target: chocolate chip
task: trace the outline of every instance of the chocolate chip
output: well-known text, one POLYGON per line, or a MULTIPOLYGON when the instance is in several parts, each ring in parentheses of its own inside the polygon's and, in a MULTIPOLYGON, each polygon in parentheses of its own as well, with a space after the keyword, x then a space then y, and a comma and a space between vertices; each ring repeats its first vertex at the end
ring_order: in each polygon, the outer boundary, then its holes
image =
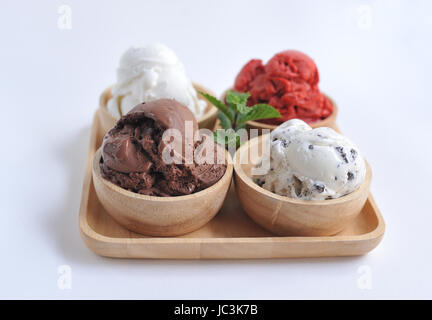
POLYGON ((332 196, 328 196, 324 199, 326 200, 330 200, 334 198, 332 196))
POLYGON ((348 180, 349 181, 354 179, 354 174, 352 172, 348 172, 347 174, 348 180))
POLYGON ((355 161, 355 158, 356 160, 358 154, 356 150, 352 149, 350 151, 352 160, 355 161))
POLYGON ((336 182, 338 180, 337 176, 335 176, 334 179, 336 182))
POLYGON ((313 150, 314 148, 314 146, 310 144, 309 147, 308 145, 309 150, 313 150))
POLYGON ((345 162, 346 163, 348 163, 348 160, 346 154, 343 150, 343 147, 335 147, 335 149, 340 155, 345 162))
POLYGON ((293 175, 293 180, 294 190, 297 196, 300 196, 303 188, 303 183, 297 176, 293 175))
POLYGON ((256 179, 256 181, 255 181, 258 186, 262 187, 265 182, 266 181, 264 181, 260 179, 256 179))
POLYGON ((322 193, 324 191, 325 187, 324 185, 320 184, 315 184, 314 187, 316 189, 318 193, 322 193))
POLYGON ((284 148, 285 147, 286 148, 289 144, 289 142, 285 140, 282 140, 282 144, 284 148))
POLYGON ((304 189, 303 192, 303 197, 309 197, 311 195, 311 191, 308 189, 304 189))

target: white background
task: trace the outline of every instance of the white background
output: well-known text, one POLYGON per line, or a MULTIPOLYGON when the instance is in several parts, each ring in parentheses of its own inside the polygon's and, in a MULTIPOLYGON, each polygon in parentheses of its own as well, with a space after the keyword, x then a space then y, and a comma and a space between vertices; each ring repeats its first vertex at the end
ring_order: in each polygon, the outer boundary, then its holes
POLYGON ((432 211, 430 205, 432 187, 431 150, 432 87, 430 76, 432 72, 432 1, 226 1, 67 1, 72 10, 72 30, 62 30, 57 27, 59 1, 2 1, 0 5, 1 175, 0 298, 346 298, 432 298, 432 211), (129 47, 155 42, 163 42, 177 52, 191 78, 219 94, 232 84, 237 71, 251 58, 262 58, 265 62, 274 54, 285 49, 298 49, 310 55, 319 67, 321 89, 335 99, 340 109, 338 122, 343 132, 359 146, 373 168, 372 190, 387 223, 386 235, 380 246, 366 256, 352 258, 300 259, 233 261, 184 261, 118 260, 99 257, 89 251, 80 239, 78 228, 78 211, 91 122, 101 91, 115 81, 115 71, 120 55, 129 47), (60 290, 57 285, 59 265, 69 265, 72 270, 72 289, 60 290), (372 290, 364 290, 357 286, 360 266, 371 267, 372 290))

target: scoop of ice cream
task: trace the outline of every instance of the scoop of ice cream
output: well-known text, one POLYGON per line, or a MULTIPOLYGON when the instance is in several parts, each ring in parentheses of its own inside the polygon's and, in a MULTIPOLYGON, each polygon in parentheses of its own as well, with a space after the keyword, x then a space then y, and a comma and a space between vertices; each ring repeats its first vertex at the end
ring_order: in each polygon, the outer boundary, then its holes
POLYGON ((241 92, 250 92, 251 95, 247 104, 251 106, 260 103, 267 103, 278 109, 282 117, 280 118, 260 120, 270 124, 279 124, 290 119, 297 118, 305 121, 311 123, 322 120, 329 116, 333 110, 333 106, 324 95, 318 89, 319 75, 318 70, 313 60, 306 55, 298 51, 292 50, 288 50, 277 54, 269 60, 265 66, 261 60, 252 60, 244 66, 238 75, 235 81, 234 90, 241 92))
POLYGON ((313 129, 303 121, 294 119, 286 122, 276 128, 270 135, 270 170, 267 174, 253 176, 254 181, 262 187, 277 194, 303 200, 319 200, 339 198, 356 190, 364 180, 366 172, 365 162, 356 146, 349 140, 332 129, 324 127, 313 129))
POLYGON ((117 117, 119 117, 127 113, 135 106, 140 103, 152 101, 163 98, 168 98, 175 99, 189 108, 194 114, 198 118, 203 115, 206 107, 206 102, 198 98, 197 93, 193 86, 191 81, 186 74, 183 65, 172 50, 161 44, 152 44, 147 46, 138 48, 131 48, 122 55, 117 72, 117 82, 112 89, 112 98, 108 101, 107 106, 110 113, 117 117))
POLYGON ((190 194, 204 189, 214 184, 224 175, 226 168, 224 153, 217 144, 212 144, 214 161, 198 161, 199 157, 192 157, 188 163, 187 149, 193 152, 205 144, 209 137, 199 135, 197 122, 191 111, 187 107, 172 99, 161 99, 136 105, 129 113, 119 119, 115 127, 105 135, 102 145, 101 173, 103 177, 125 189, 142 194, 160 196, 173 196, 190 194), (173 162, 167 162, 164 157, 164 153, 169 144, 171 148, 169 154, 178 156, 181 161, 173 162), (169 129, 175 129, 178 134, 170 136, 170 140, 166 140, 164 134, 169 129))

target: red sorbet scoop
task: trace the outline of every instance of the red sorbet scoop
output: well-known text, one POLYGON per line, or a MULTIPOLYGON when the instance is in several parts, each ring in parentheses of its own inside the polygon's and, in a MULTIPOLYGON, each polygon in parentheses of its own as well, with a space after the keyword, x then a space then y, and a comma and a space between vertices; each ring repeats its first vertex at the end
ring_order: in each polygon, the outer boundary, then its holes
POLYGON ((262 60, 252 60, 245 65, 238 75, 235 81, 234 89, 239 92, 250 92, 251 95, 248 101, 248 105, 250 106, 260 103, 268 103, 277 109, 281 114, 283 118, 261 120, 259 121, 271 124, 280 124, 290 119, 297 118, 309 123, 317 122, 326 118, 332 113, 333 107, 326 97, 318 89, 319 76, 317 68, 313 60, 306 55, 298 51, 292 50, 288 50, 277 54, 264 65, 262 64, 262 60))

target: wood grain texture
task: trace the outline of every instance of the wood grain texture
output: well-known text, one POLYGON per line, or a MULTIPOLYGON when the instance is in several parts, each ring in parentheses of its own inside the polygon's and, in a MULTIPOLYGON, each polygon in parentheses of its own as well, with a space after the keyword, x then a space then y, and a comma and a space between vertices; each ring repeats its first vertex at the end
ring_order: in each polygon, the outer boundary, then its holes
POLYGON ((361 211, 368 196, 372 176, 370 167, 366 162, 366 176, 364 181, 358 189, 347 195, 337 199, 317 201, 298 200, 278 195, 260 187, 252 181, 251 170, 259 161, 262 156, 259 151, 264 149, 264 144, 268 142, 270 134, 266 134, 252 139, 239 148, 234 158, 235 180, 235 186, 238 198, 245 212, 257 223, 266 229, 278 235, 297 236, 326 236, 338 233, 354 220, 361 211))
POLYGON ((241 205, 237 198, 232 184, 221 210, 211 221, 198 230, 182 236, 165 238, 157 237, 148 237, 132 232, 118 224, 105 210, 96 195, 92 175, 92 163, 94 155, 99 147, 103 136, 100 132, 99 110, 94 119, 86 168, 79 215, 79 225, 81 236, 86 245, 95 253, 106 257, 127 258, 180 259, 246 259, 308 257, 341 256, 361 255, 367 253, 379 244, 384 234, 385 224, 380 212, 371 194, 370 194, 361 212, 346 228, 336 235, 321 237, 282 237, 276 236, 253 222, 242 209, 241 205))
POLYGON ((200 228, 210 221, 218 212, 222 206, 230 186, 232 180, 233 166, 231 158, 226 151, 227 163, 227 168, 223 177, 215 184, 203 190, 193 194, 173 197, 162 197, 143 195, 132 192, 119 187, 102 177, 100 171, 101 151, 100 147, 94 157, 93 163, 92 176, 96 193, 100 202, 108 213, 121 225, 128 229, 141 234, 155 236, 176 236, 192 232, 200 228))
MULTIPOLYGON (((99 129, 102 136, 112 128, 114 127, 119 118, 114 116, 108 111, 107 106, 107 102, 112 96, 111 92, 112 86, 110 86, 101 93, 99 100, 99 106, 100 124, 99 129)), ((209 103, 205 98, 198 94, 199 98, 203 100, 208 104, 205 110, 205 114, 198 120, 199 129, 203 128, 213 130, 215 123, 217 119, 218 109, 209 103)), ((204 92, 216 96, 213 92, 199 84, 193 83, 194 88, 198 91, 204 92)))

